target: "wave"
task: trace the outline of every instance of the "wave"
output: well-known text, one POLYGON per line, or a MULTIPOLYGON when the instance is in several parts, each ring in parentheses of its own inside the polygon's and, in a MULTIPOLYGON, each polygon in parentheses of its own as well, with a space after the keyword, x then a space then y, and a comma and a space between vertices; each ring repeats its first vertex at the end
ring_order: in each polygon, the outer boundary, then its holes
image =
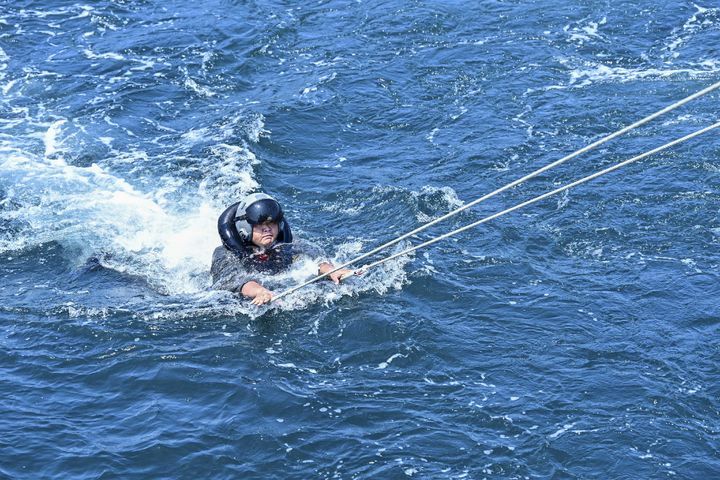
POLYGON ((111 156, 104 164, 76 165, 65 159, 73 156, 72 143, 63 141, 74 135, 76 126, 64 119, 52 123, 42 135, 44 150, 41 155, 22 148, 22 141, 0 140, 0 220, 4 228, 0 238, 0 252, 24 250, 54 241, 71 252, 73 263, 78 266, 94 258, 103 267, 144 278, 151 286, 164 293, 196 292, 209 286, 208 270, 212 250, 219 244, 215 224, 222 205, 218 205, 217 193, 228 188, 223 182, 232 182, 232 194, 240 195, 257 188, 252 169, 255 160, 246 145, 236 146, 221 143, 214 146, 214 154, 207 157, 204 171, 209 172, 199 183, 191 201, 186 198, 178 201, 173 197, 187 189, 175 176, 164 175, 149 182, 123 179, 112 168, 129 162, 121 157, 116 164, 111 156))
MULTIPOLYGON (((88 263, 141 279, 158 292, 171 297, 155 309, 137 313, 144 318, 181 318, 190 314, 243 314, 254 318, 269 310, 289 310, 302 309, 319 302, 328 302, 369 291, 383 293, 408 283, 407 275, 403 268, 411 257, 399 259, 359 279, 352 279, 339 286, 319 282, 265 310, 259 309, 233 294, 207 291, 210 284, 209 268, 212 251, 220 244, 215 227, 218 214, 228 201, 227 190, 232 190, 232 199, 259 188, 253 169, 259 162, 246 144, 236 145, 219 142, 210 147, 211 155, 199 162, 205 177, 198 183, 194 200, 173 201, 181 189, 176 177, 164 176, 154 179, 149 188, 118 175, 113 169, 133 162, 125 157, 106 159, 105 164, 75 165, 65 159, 73 147, 67 139, 75 125, 65 120, 52 122, 42 136, 43 153, 35 154, 13 146, 8 142, 0 143, 0 220, 3 227, 0 237, 0 253, 23 252, 54 242, 62 246, 68 263, 75 269, 84 270, 88 263), (179 310, 172 307, 177 295, 184 295, 186 301, 179 310), (219 191, 227 194, 218 198, 219 191)), ((426 188, 410 194, 418 206, 418 216, 422 218, 423 210, 434 211, 430 204, 459 203, 453 190, 426 188)), ((289 271, 271 280, 277 291, 293 286, 316 274, 317 263, 308 259, 297 264, 289 271)), ((363 241, 351 240, 336 246, 332 261, 337 264, 361 253, 363 241)), ((64 307, 68 315, 105 315, 103 307, 75 304, 64 307)), ((249 139, 258 139, 263 129, 262 121, 257 121, 249 131, 249 139)), ((206 140, 205 133, 185 135, 184 140, 190 143, 206 140)))
POLYGON ((604 16, 602 19, 596 22, 587 20, 587 19, 577 23, 577 25, 568 24, 563 28, 563 32, 567 35, 569 41, 578 43, 580 45, 595 40, 605 40, 605 37, 599 33, 599 27, 607 24, 607 17, 604 16))
POLYGON ((681 55, 681 49, 691 43, 693 39, 706 30, 715 28, 720 20, 720 8, 706 8, 693 4, 695 11, 681 27, 674 29, 664 43, 663 47, 666 59, 678 59, 681 55))
POLYGON ((584 86, 596 83, 608 82, 615 83, 622 83, 648 79, 662 79, 680 76, 687 76, 693 78, 708 78, 720 71, 720 62, 714 59, 708 59, 695 64, 691 67, 679 68, 641 68, 612 67, 598 62, 584 62, 583 67, 570 70, 570 77, 569 86, 584 86))
POLYGON ((425 223, 465 204, 459 198, 455 190, 448 186, 439 187, 431 186, 422 186, 419 191, 415 191, 395 186, 373 186, 369 194, 366 190, 346 190, 342 198, 321 207, 326 211, 333 212, 355 217, 364 213, 376 215, 378 211, 383 211, 383 217, 394 217, 403 218, 413 214, 417 222, 425 223))

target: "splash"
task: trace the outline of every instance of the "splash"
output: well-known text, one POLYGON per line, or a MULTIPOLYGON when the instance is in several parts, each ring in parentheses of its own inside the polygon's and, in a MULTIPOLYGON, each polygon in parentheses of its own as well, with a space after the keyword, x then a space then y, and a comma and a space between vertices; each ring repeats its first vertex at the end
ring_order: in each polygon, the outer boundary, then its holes
MULTIPOLYGON (((343 298, 368 293, 383 295, 393 290, 399 290, 411 282, 404 267, 413 260, 414 256, 408 255, 396 259, 385 264, 358 277, 351 277, 339 285, 335 285, 328 281, 319 281, 286 297, 269 307, 264 307, 264 311, 275 309, 282 311, 289 311, 303 309, 319 303, 329 304, 337 302, 343 298)), ((317 274, 317 261, 309 261, 299 265, 294 265, 292 270, 286 275, 294 279, 293 283, 282 282, 290 287, 317 274)), ((348 260, 343 253, 357 248, 358 243, 350 242, 340 246, 337 254, 330 260, 336 265, 348 260)), ((409 246, 407 243, 400 243, 386 255, 396 253, 409 246)))
MULTIPOLYGON (((133 161, 124 157, 104 165, 93 163, 88 166, 74 165, 65 159, 72 147, 66 140, 73 124, 64 119, 51 122, 41 137, 44 148, 41 156, 6 144, 0 145, 0 193, 0 221, 5 228, 0 236, 0 253, 26 251, 53 242, 62 246, 73 268, 82 268, 90 261, 108 269, 144 279, 153 289, 167 296, 183 295, 182 308, 173 308, 174 299, 138 314, 149 319, 170 318, 176 319, 198 314, 245 315, 254 318, 270 310, 297 310, 370 291, 382 294, 401 287, 409 281, 403 267, 411 258, 405 257, 361 278, 354 278, 338 286, 325 282, 320 282, 270 308, 259 309, 238 296, 227 292, 207 292, 210 285, 209 265, 213 250, 218 244, 215 223, 219 212, 224 206, 213 201, 218 192, 229 186, 223 182, 231 181, 234 195, 247 193, 259 187, 251 168, 259 163, 246 144, 236 145, 217 143, 209 150, 214 154, 202 162, 216 162, 203 169, 209 172, 197 186, 196 201, 173 202, 171 198, 185 187, 172 177, 156 178, 150 189, 144 190, 113 171, 113 165, 122 166, 133 161)), ((266 279, 268 285, 278 292, 315 276, 320 259, 306 258, 294 264, 288 272, 266 279)), ((418 204, 459 201, 451 190, 427 188, 409 194, 418 204)), ((338 264, 359 254, 363 246, 361 241, 352 240, 336 246, 331 261, 338 264)), ((252 131, 258 137, 262 131, 262 122, 255 122, 252 131)), ((81 305, 74 305, 72 311, 77 312, 81 305)), ((148 160, 145 153, 138 158, 148 160)), ((83 312, 90 316, 92 309, 83 312)))
MULTIPOLYGON (((201 193, 194 202, 171 202, 167 197, 180 188, 176 178, 162 178, 154 180, 152 189, 145 191, 113 173, 112 168, 95 163, 88 166, 79 166, 68 163, 65 156, 72 147, 64 145, 62 134, 73 126, 63 119, 52 122, 42 136, 44 151, 42 157, 4 142, 0 147, 0 221, 4 227, 0 239, 0 252, 28 250, 53 241, 62 245, 69 254, 68 261, 79 267, 92 259, 107 268, 143 278, 161 293, 185 293, 202 291, 209 285, 209 260, 217 243, 215 223, 220 208, 213 200, 212 178, 200 184, 201 193)), ((227 175, 235 181, 235 192, 246 192, 256 187, 250 163, 240 161, 237 155, 229 155, 223 164, 227 175)))
MULTIPOLYGON (((213 292, 213 302, 220 298, 225 302, 231 302, 235 313, 239 313, 254 318, 275 312, 303 310, 318 304, 330 305, 348 297, 352 297, 367 293, 383 295, 394 290, 399 290, 410 282, 405 267, 414 258, 411 254, 389 262, 361 276, 351 277, 337 286, 328 280, 321 280, 307 286, 269 305, 258 307, 250 304, 250 301, 230 292, 213 292)), ((256 280, 276 294, 306 281, 318 274, 318 265, 324 261, 330 261, 336 266, 360 254, 363 249, 363 243, 355 240, 338 245, 333 256, 305 256, 295 261, 289 270, 273 275, 259 273, 255 276, 256 280)), ((398 252, 407 247, 408 243, 401 243, 386 255, 398 252)))

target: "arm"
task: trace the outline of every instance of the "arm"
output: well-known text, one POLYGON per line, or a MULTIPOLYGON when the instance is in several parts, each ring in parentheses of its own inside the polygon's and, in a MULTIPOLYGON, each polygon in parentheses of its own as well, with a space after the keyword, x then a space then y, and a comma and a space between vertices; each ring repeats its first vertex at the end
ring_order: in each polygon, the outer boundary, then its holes
MULTIPOLYGON (((333 264, 326 260, 326 255, 316 246, 306 242, 298 241, 293 244, 296 253, 306 255, 315 260, 320 262, 318 266, 318 275, 322 275, 336 268, 333 264)), ((338 285, 343 278, 343 276, 351 276, 354 272, 353 270, 345 269, 341 269, 326 277, 338 285)))
MULTIPOLYGON (((342 279, 343 275, 350 275, 354 273, 352 270, 346 269, 343 268, 329 275, 328 278, 336 284, 339 284, 342 279)), ((335 268, 332 263, 324 262, 319 265, 319 274, 322 275, 334 269, 335 268)))
POLYGON ((259 305, 265 304, 270 302, 272 298, 273 293, 254 280, 250 280, 243 285, 241 289, 241 293, 246 297, 253 299, 252 304, 259 305))
POLYGON ((220 247, 216 248, 213 254, 211 269, 212 279, 213 283, 211 288, 219 290, 226 290, 237 293, 242 293, 242 287, 248 282, 253 279, 243 267, 238 257, 221 245, 220 247))

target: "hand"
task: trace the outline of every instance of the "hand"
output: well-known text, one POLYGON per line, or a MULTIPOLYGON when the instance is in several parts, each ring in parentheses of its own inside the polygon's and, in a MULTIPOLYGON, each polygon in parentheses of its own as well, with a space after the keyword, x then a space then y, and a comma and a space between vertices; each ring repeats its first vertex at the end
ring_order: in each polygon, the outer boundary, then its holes
POLYGON ((255 305, 262 305, 268 303, 272 300, 273 294, 270 290, 263 288, 265 287, 260 287, 258 290, 251 303, 255 305))
POLYGON ((341 269, 333 273, 328 276, 335 284, 339 284, 342 279, 343 281, 343 277, 346 276, 348 277, 354 275, 354 271, 353 270, 345 269, 341 269))

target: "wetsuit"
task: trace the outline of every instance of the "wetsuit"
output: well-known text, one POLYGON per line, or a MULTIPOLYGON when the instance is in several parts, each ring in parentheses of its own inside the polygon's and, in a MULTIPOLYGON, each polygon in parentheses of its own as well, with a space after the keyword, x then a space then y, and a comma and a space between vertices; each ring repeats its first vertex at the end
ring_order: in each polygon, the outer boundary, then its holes
MULTIPOLYGON (((213 284, 212 289, 228 290, 240 293, 244 284, 252 280, 258 280, 258 274, 273 275, 288 269, 296 258, 304 254, 314 258, 323 257, 322 253, 318 249, 304 243, 297 243, 281 243, 267 249, 260 254, 254 253, 250 247, 241 251, 232 251, 224 246, 217 247, 213 254, 211 270, 213 284)), ((327 260, 322 259, 319 263, 327 260)))

